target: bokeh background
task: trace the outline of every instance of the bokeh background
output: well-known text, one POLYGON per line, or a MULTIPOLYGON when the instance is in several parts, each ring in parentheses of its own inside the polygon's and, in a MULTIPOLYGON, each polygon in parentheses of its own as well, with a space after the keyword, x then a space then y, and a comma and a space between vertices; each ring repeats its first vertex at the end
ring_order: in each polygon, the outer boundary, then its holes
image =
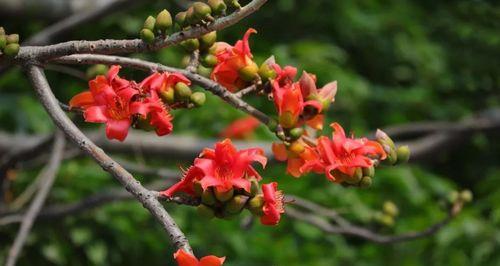
MULTIPOLYGON (((498 108, 500 104, 500 5, 495 1, 428 1, 388 0, 384 1, 272 0, 242 23, 219 32, 220 39, 233 43, 251 26, 260 32, 251 38, 252 49, 258 63, 274 54, 279 63, 292 65, 316 74, 320 85, 335 79, 340 84, 336 100, 328 115, 328 122, 337 121, 359 136, 379 128, 422 121, 460 121, 477 113, 498 108)), ((199 218, 192 207, 167 205, 199 256, 213 254, 227 257, 227 266, 280 265, 399 265, 500 265, 500 144, 498 131, 475 133, 450 147, 444 147, 428 158, 402 166, 378 170, 373 187, 367 190, 348 189, 327 182, 324 177, 313 174, 297 179, 284 175, 284 165, 270 164, 263 173, 266 180, 278 180, 284 190, 339 210, 356 223, 372 227, 372 214, 380 210, 384 201, 391 200, 399 206, 401 212, 394 227, 380 229, 387 234, 425 228, 445 215, 439 202, 452 190, 470 188, 476 198, 450 225, 431 237, 392 245, 380 245, 356 238, 325 234, 312 226, 284 217, 278 227, 263 227, 258 224, 246 229, 240 228, 241 219, 207 221, 199 218)), ((174 265, 168 239, 156 221, 137 203, 131 201, 114 203, 67 217, 36 222, 18 265, 174 265)), ((54 128, 38 103, 28 82, 18 67, 0 75, 0 131, 11 134, 49 134, 54 128)), ((75 39, 136 38, 145 17, 167 7, 172 13, 182 10, 178 1, 148 1, 89 23, 50 42, 75 39)), ((64 162, 47 204, 73 202, 104 189, 117 187, 117 182, 87 158, 78 158, 64 162)), ((233 120, 245 116, 210 95, 207 104, 196 111, 175 110, 174 133, 216 139, 220 131, 233 120)), ((55 9, 44 11, 38 7, 14 11, 4 10, 0 22, 9 32, 18 32, 23 40, 58 20, 65 13, 55 9)), ((57 97, 64 101, 87 87, 85 81, 55 72, 47 73, 57 97)), ((39 167, 10 171, 11 184, 2 201, 7 202, 24 190, 37 174, 39 167)), ((172 47, 158 52, 131 56, 178 66, 184 54, 180 48, 172 47)), ((118 158, 176 169, 180 165, 188 165, 190 161, 174 161, 164 157, 120 154, 118 158)), ((0 226, 0 262, 4 259, 19 225, 0 226)), ((250 96, 249 101, 263 110, 273 111, 272 103, 250 96)), ((272 140, 274 136, 259 127, 254 139, 272 140)), ((161 180, 158 176, 136 175, 142 182, 161 180)), ((142 79, 143 73, 125 70, 126 77, 142 79)), ((104 129, 85 124, 77 118, 83 129, 104 129)))

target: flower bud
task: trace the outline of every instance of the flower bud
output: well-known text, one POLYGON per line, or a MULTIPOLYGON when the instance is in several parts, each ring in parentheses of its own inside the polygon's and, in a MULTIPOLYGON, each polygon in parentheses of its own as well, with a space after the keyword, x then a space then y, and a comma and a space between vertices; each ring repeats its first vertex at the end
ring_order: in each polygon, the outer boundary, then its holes
POLYGON ((216 55, 217 49, 217 45, 216 44, 212 45, 212 46, 208 48, 207 53, 212 55, 216 55))
POLYGON ((6 33, 4 28, 2 27, 0 27, 0 35, 5 35, 6 33))
POLYGON ((238 9, 242 8, 241 7, 241 6, 238 1, 239 0, 224 0, 224 1, 227 5, 228 6, 238 9))
POLYGON ((288 150, 293 153, 297 155, 303 153, 305 150, 305 148, 303 144, 298 141, 294 141, 289 147, 288 150))
POLYGON ((156 20, 153 16, 148 16, 143 25, 143 28, 146 29, 151 30, 149 31, 154 31, 156 20))
POLYGON ((19 44, 15 43, 11 43, 6 46, 3 51, 5 55, 10 56, 16 56, 18 53, 20 48, 19 44))
POLYGON ((384 160, 384 164, 385 163, 389 165, 393 165, 397 163, 398 162, 398 158, 396 150, 391 148, 390 147, 389 149, 387 144, 383 144, 384 150, 386 150, 387 156, 386 160, 384 160))
POLYGON ((473 195, 471 191, 469 190, 462 190, 464 191, 460 192, 459 197, 463 202, 468 203, 472 201, 473 199, 473 195))
POLYGON ((363 173, 362 169, 358 167, 357 169, 356 167, 355 173, 351 176, 347 176, 347 178, 345 178, 345 182, 352 185, 356 185, 360 182, 363 177, 363 173))
POLYGON ((4 35, 0 35, 0 50, 5 48, 5 47, 7 44, 6 36, 4 35))
POLYGON ((194 25, 200 22, 200 19, 195 16, 194 12, 194 8, 192 6, 187 9, 186 14, 185 23, 189 25, 194 25))
POLYGON ((359 185, 361 188, 367 188, 371 186, 372 184, 372 178, 368 176, 365 176, 360 180, 359 185))
POLYGON ((303 134, 304 133, 304 129, 301 127, 296 127, 298 128, 294 128, 290 130, 290 137, 292 137, 292 139, 296 139, 300 138, 303 134))
POLYGON ((238 71, 239 75, 239 77, 245 81, 250 82, 254 80, 258 77, 258 70, 259 70, 258 66, 254 63, 252 61, 252 63, 242 68, 238 71))
POLYGON ((411 154, 409 147, 406 145, 398 147, 396 151, 397 155, 397 163, 404 163, 408 162, 408 161, 410 157, 410 152, 411 154))
POLYGON ((17 34, 11 34, 6 36, 7 44, 19 43, 19 35, 17 34))
POLYGON ((140 36, 143 41, 149 44, 153 43, 155 38, 155 36, 153 32, 151 30, 147 29, 142 29, 140 33, 140 36))
POLYGON ((257 195, 249 200, 247 203, 247 207, 254 215, 261 216, 263 215, 263 211, 262 208, 264 204, 264 199, 262 195, 257 195))
POLYGON ((451 191, 448 195, 448 199, 451 204, 452 202, 452 204, 458 201, 460 195, 458 191, 451 191))
POLYGON ((217 39, 217 34, 216 30, 211 32, 204 35, 199 38, 200 45, 200 49, 207 49, 214 45, 217 39))
POLYGON ((225 202, 232 198, 234 194, 234 190, 232 187, 230 190, 224 191, 215 190, 215 193, 214 193, 217 200, 221 202, 225 202))
POLYGON ((260 191, 260 189, 258 181, 254 178, 252 179, 251 180, 251 186, 250 195, 253 197, 259 193, 260 191))
POLYGON ((184 41, 183 40, 180 44, 186 51, 191 52, 195 51, 195 50, 199 49, 199 43, 198 39, 192 38, 194 39, 188 39, 184 41))
POLYGON ((269 80, 269 79, 273 79, 275 78, 277 74, 275 70, 268 64, 265 61, 260 67, 258 73, 258 74, 263 81, 265 82, 269 80))
POLYGON ((206 96, 205 93, 201 92, 193 92, 190 97, 190 101, 197 107, 203 106, 206 100, 206 96))
POLYGON ((267 126, 271 132, 276 132, 278 125, 277 121, 274 119, 270 119, 268 123, 267 122, 267 126))
MULTIPOLYGON (((379 129, 377 129, 376 134, 376 139, 380 144, 384 145, 384 144, 388 145, 390 149, 395 149, 395 145, 392 139, 383 131, 379 129)), ((386 152, 388 152, 387 149, 386 152)))
POLYGON ((202 188, 201 182, 197 181, 196 180, 193 184, 193 189, 195 193, 195 194, 197 197, 201 197, 203 193, 203 186, 202 188))
POLYGON ((160 92, 160 96, 163 101, 169 104, 171 104, 175 102, 175 93, 173 88, 168 88, 165 90, 161 90, 160 92))
POLYGON ((206 67, 214 67, 217 63, 218 62, 216 57, 214 55, 208 54, 203 57, 202 56, 201 63, 206 67))
POLYGON ((176 14, 175 19, 176 24, 180 26, 180 28, 182 28, 186 26, 186 20, 187 12, 180 12, 176 14))
POLYGON ((203 217, 208 219, 212 219, 215 215, 215 213, 213 209, 206 205, 202 204, 201 204, 197 207, 197 211, 199 215, 203 217))
POLYGON ((213 15, 217 16, 222 15, 224 14, 227 8, 227 7, 223 0, 208 0, 208 4, 211 8, 213 15))
POLYGON ((158 14, 156 19, 155 26, 156 29, 162 32, 164 32, 172 26, 172 18, 170 13, 165 9, 158 14))
POLYGON ((383 205, 383 212, 388 215, 394 217, 398 215, 399 213, 398 207, 391 201, 385 201, 383 205))
POLYGON ((375 169, 374 166, 369 166, 371 167, 361 169, 363 170, 363 175, 365 176, 374 177, 375 173, 375 169))
POLYGON ((384 225, 388 227, 391 227, 395 225, 394 217, 386 214, 383 214, 380 218, 379 222, 384 225))
POLYGON ((201 199, 202 203, 207 205, 212 206, 216 203, 216 200, 214 196, 213 189, 211 188, 206 188, 208 189, 204 190, 201 196, 201 199))
POLYGON ((192 5, 194 12, 194 16, 202 20, 213 20, 213 18, 211 16, 211 12, 212 12, 211 8, 208 4, 201 2, 196 2, 192 5))
POLYGON ((208 78, 210 77, 212 70, 211 68, 207 68, 201 65, 199 65, 197 69, 197 73, 202 76, 208 78))
POLYGON ((189 86, 186 84, 182 82, 178 82, 175 86, 174 88, 175 94, 175 98, 182 100, 186 100, 189 99, 192 94, 192 92, 189 86))
POLYGON ((86 72, 86 77, 89 79, 94 79, 96 76, 100 75, 104 75, 108 72, 109 68, 106 65, 102 64, 97 64, 88 68, 86 72))
POLYGON ((291 113, 292 112, 286 111, 279 116, 279 124, 285 128, 290 128, 294 127, 297 122, 297 117, 296 117, 291 113))
POLYGON ((224 210, 226 212, 230 214, 236 214, 240 213, 243 208, 247 202, 249 198, 248 196, 242 195, 237 195, 233 197, 226 203, 224 210))

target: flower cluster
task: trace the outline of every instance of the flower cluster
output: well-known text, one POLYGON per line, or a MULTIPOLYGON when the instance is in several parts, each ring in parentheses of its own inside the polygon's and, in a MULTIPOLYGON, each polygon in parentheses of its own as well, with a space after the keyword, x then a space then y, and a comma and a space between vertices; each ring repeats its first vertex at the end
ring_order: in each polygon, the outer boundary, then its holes
POLYGON ((215 144, 215 149, 205 149, 184 174, 182 180, 163 192, 162 196, 169 197, 182 193, 198 199, 202 202, 198 207, 198 211, 207 217, 230 218, 238 214, 245 208, 261 218, 262 223, 268 225, 276 225, 280 219, 280 214, 284 212, 282 193, 278 191, 276 182, 262 186, 262 192, 258 185, 262 178, 251 164, 256 162, 265 167, 267 160, 261 149, 256 148, 241 150, 237 150, 229 138, 215 144))
POLYGON ((100 75, 89 82, 89 90, 76 95, 69 101, 70 108, 83 108, 85 121, 95 123, 106 123, 106 136, 110 139, 116 139, 122 142, 126 137, 131 126, 146 130, 154 129, 159 137, 171 133, 173 128, 170 110, 176 107, 186 107, 204 104, 204 94, 200 92, 193 93, 189 87, 191 82, 185 77, 178 73, 154 73, 139 83, 122 78, 118 75, 120 66, 112 66, 106 75, 100 75))
POLYGON ((199 261, 196 257, 180 248, 175 254, 174 252, 174 258, 179 266, 220 266, 224 263, 225 259, 225 257, 220 258, 212 255, 203 257, 199 261))
POLYGON ((4 54, 8 56, 13 57, 17 55, 20 49, 19 40, 19 35, 17 34, 7 34, 4 28, 0 26, 0 57, 4 54))

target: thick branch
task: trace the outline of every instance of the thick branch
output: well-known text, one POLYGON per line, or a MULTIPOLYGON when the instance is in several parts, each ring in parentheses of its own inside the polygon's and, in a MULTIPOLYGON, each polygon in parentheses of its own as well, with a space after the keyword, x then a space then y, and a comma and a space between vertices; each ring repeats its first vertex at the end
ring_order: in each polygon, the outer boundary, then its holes
POLYGON ((174 246, 192 252, 187 239, 178 227, 172 218, 156 198, 154 193, 145 188, 127 171, 105 153, 81 132, 65 114, 58 104, 58 102, 52 92, 42 69, 37 66, 29 65, 26 69, 29 78, 35 90, 40 101, 53 121, 66 135, 71 141, 78 145, 79 148, 91 157, 106 171, 113 175, 128 191, 134 195, 137 200, 141 202, 162 225, 169 235, 174 246))

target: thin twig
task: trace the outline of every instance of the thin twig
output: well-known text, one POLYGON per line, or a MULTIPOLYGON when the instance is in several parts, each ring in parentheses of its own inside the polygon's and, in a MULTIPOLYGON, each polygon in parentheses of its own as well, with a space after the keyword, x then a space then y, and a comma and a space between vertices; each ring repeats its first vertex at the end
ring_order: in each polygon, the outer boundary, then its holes
POLYGON ((257 90, 258 88, 259 87, 255 84, 253 84, 233 94, 238 97, 241 98, 248 94, 249 94, 257 90))
POLYGON ((50 191, 56 177, 60 165, 65 144, 65 139, 62 132, 57 131, 55 135, 55 139, 50 161, 45 169, 40 173, 41 177, 41 185, 38 193, 33 201, 30 205, 23 219, 20 229, 10 250, 6 262, 6 266, 14 266, 23 247, 34 222, 50 191))
POLYGON ((200 63, 200 51, 198 50, 196 50, 191 53, 190 57, 186 70, 192 73, 196 73, 197 71, 197 69, 200 63))

